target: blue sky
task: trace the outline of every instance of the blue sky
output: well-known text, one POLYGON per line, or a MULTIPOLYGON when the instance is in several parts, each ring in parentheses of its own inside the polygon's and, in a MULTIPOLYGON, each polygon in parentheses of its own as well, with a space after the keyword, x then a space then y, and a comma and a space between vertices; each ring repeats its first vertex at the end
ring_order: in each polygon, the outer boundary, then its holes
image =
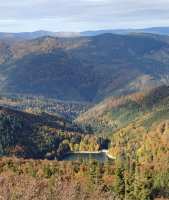
POLYGON ((89 30, 106 29, 129 28, 137 28, 159 26, 169 26, 169 0, 0 0, 0 31, 9 32, 33 31, 38 30, 63 31, 80 31, 89 30))

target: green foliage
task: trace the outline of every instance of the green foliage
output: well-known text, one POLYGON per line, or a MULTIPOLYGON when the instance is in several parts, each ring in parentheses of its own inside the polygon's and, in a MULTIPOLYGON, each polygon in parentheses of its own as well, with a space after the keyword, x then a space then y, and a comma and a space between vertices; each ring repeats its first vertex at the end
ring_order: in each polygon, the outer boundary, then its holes
POLYGON ((120 199, 121 199, 123 200, 125 196, 125 183, 124 172, 124 168, 122 164, 121 163, 117 163, 116 165, 115 176, 116 178, 114 188, 115 192, 119 195, 120 199))
POLYGON ((136 124, 132 124, 122 129, 115 134, 114 135, 112 141, 112 146, 109 153, 117 157, 120 162, 116 162, 116 174, 115 191, 120 195, 122 199, 137 200, 153 200, 157 197, 162 197, 169 198, 169 183, 169 146, 168 142, 169 134, 168 135, 169 121, 165 121, 160 123, 154 124, 148 132, 146 129, 136 124))
POLYGON ((23 125, 22 121, 21 121, 17 118, 16 117, 2 114, 0 114, 0 155, 6 155, 10 153, 10 148, 15 147, 16 143, 20 144, 22 141, 21 130, 22 132, 23 125))
POLYGON ((53 169, 52 170, 49 164, 47 165, 45 165, 43 169, 43 171, 45 178, 49 178, 54 174, 53 169))
POLYGON ((23 112, 13 110, 9 109, 1 108, 0 119, 0 156, 9 156, 14 155, 20 157, 28 158, 45 159, 62 159, 64 155, 72 151, 97 151, 103 148, 108 147, 109 139, 102 137, 98 138, 91 133, 86 134, 86 129, 82 128, 75 124, 61 118, 44 113, 40 115, 31 114, 23 112))

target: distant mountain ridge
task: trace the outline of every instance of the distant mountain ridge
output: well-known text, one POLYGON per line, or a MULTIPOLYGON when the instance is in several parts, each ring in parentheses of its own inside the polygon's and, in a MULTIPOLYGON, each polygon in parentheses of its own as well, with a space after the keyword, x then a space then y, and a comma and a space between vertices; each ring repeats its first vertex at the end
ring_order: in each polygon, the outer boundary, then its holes
POLYGON ((81 35, 84 36, 94 36, 106 33, 119 34, 126 35, 124 34, 139 33, 147 33, 152 34, 167 35, 168 37, 169 33, 169 27, 154 27, 150 28, 136 29, 107 29, 103 30, 89 31, 81 32, 81 35))
POLYGON ((148 88, 152 88, 169 83, 169 37, 150 34, 136 34, 126 35, 104 34, 99 36, 89 37, 59 38, 48 36, 44 36, 38 39, 11 42, 4 40, 0 40, 0 91, 4 93, 42 95, 48 97, 53 97, 61 100, 74 101, 97 102, 107 97, 127 94, 138 91, 143 91, 148 88))
POLYGON ((31 32, 22 32, 14 33, 0 32, 0 39, 5 39, 10 41, 15 40, 30 40, 45 36, 58 37, 76 37, 80 36, 80 33, 76 32, 56 32, 41 30, 37 31, 31 32))
POLYGON ((64 31, 58 32, 60 31, 56 32, 43 30, 41 30, 30 32, 20 32, 16 33, 10 32, 0 32, 0 39, 13 40, 29 40, 34 39, 45 36, 60 37, 66 38, 88 36, 94 36, 103 34, 108 33, 116 34, 120 34, 124 35, 134 33, 147 33, 163 35, 169 35, 169 27, 150 27, 152 28, 134 29, 112 29, 96 30, 92 30, 80 32, 62 32, 64 31))

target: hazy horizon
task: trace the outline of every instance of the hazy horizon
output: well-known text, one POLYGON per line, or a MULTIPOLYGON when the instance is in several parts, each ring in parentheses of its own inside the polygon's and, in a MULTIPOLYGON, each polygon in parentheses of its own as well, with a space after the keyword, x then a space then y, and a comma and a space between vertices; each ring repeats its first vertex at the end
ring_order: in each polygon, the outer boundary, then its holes
POLYGON ((88 32, 89 30, 89 32, 92 31, 90 32, 95 31, 104 31, 108 30, 106 31, 110 30, 114 31, 121 30, 137 30, 152 29, 161 28, 161 29, 165 28, 169 28, 169 24, 168 26, 154 26, 144 27, 136 28, 132 27, 126 28, 116 28, 118 29, 113 28, 109 28, 95 29, 88 29, 80 31, 74 31, 64 30, 56 31, 58 30, 53 31, 55 30, 38 29, 27 31, 0 31, 2 33, 24 33, 24 32, 26 33, 39 32, 43 31, 46 32, 67 33, 71 32, 74 33, 88 32))

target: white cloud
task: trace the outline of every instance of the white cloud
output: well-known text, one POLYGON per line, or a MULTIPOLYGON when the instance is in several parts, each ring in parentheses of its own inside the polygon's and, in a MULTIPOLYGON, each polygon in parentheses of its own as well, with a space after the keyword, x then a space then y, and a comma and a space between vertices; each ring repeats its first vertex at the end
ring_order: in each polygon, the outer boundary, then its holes
POLYGON ((0 31, 19 31, 41 29, 46 29, 56 31, 61 31, 68 30, 73 31, 93 29, 120 28, 137 27, 152 26, 169 25, 169 0, 161 0, 157 1, 153 0, 86 0, 26 0, 0 0, 0 31))

